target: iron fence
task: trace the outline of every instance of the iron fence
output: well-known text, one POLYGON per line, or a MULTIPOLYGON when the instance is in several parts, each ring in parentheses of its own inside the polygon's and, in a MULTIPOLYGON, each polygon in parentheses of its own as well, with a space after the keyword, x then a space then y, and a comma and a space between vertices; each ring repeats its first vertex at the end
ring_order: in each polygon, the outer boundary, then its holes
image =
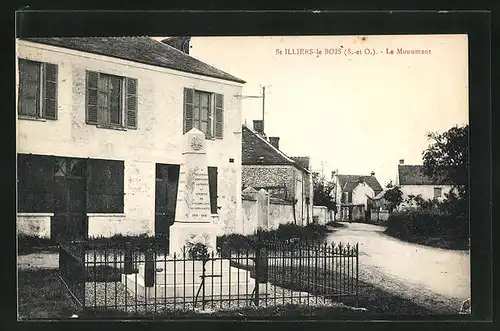
POLYGON ((59 275, 64 286, 82 309, 96 312, 112 310, 146 314, 181 310, 185 311, 201 309, 222 310, 254 305, 264 307, 288 304, 313 305, 330 305, 347 298, 350 302, 358 302, 358 245, 335 243, 322 245, 302 243, 289 244, 272 242, 261 242, 253 248, 236 249, 229 246, 218 247, 217 251, 196 256, 186 247, 181 254, 168 254, 166 246, 151 242, 146 244, 118 243, 103 238, 77 242, 60 242, 59 275))

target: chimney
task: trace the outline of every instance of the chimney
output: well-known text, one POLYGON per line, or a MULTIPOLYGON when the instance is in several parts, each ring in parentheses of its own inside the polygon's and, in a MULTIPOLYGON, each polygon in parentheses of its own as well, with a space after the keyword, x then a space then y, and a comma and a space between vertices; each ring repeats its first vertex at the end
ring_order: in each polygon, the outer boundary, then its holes
POLYGON ((181 37, 175 37, 167 38, 161 41, 161 42, 166 44, 179 50, 189 55, 189 51, 190 45, 189 45, 191 37, 183 36, 179 36, 181 37))
POLYGON ((399 162, 399 164, 403 165, 404 163, 404 159, 400 159, 399 162))
POLYGON ((373 170, 371 173, 371 176, 375 176, 375 172, 373 170))
POLYGON ((271 144, 272 145, 277 149, 279 149, 279 142, 280 138, 278 137, 269 137, 269 141, 271 144))
POLYGON ((263 121, 261 120, 253 120, 253 127, 256 132, 262 135, 264 135, 263 128, 263 121))

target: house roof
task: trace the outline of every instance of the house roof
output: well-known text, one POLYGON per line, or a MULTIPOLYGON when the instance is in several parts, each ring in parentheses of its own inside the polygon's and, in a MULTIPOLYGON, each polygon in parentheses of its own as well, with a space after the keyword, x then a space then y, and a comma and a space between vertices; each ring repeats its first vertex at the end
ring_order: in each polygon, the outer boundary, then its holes
POLYGON ((443 178, 439 179, 435 179, 424 174, 424 165, 398 165, 398 171, 399 185, 435 185, 439 184, 446 185, 453 185, 450 181, 443 178))
POLYGON ((166 44, 146 36, 139 37, 71 37, 23 38, 23 40, 86 52, 118 58, 131 61, 165 68, 231 81, 239 83, 244 83, 246 82, 223 71, 198 60, 179 50, 166 44))
POLYGON ((310 158, 308 157, 291 157, 292 161, 293 160, 299 165, 304 168, 309 170, 310 164, 310 158))
POLYGON ((292 158, 288 156, 280 150, 275 147, 266 139, 261 135, 247 126, 243 124, 242 143, 242 165, 292 165, 305 172, 309 172, 309 170, 302 166, 292 158))
POLYGON ((369 199, 374 200, 379 200, 383 198, 388 189, 383 189, 382 191, 375 196, 374 197, 370 197, 368 196, 369 199))
POLYGON ((343 192, 352 192, 354 188, 358 185, 361 179, 368 184, 373 190, 376 195, 384 189, 382 187, 378 181, 375 176, 355 175, 342 175, 338 174, 337 177, 339 181, 339 184, 343 192))

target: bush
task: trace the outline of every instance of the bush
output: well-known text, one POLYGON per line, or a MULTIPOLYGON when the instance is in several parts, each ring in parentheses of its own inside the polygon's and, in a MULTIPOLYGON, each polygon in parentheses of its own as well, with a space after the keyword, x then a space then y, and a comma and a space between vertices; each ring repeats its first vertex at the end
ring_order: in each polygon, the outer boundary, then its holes
POLYGON ((467 248, 463 245, 467 242, 468 234, 468 227, 466 232, 463 225, 465 221, 448 212, 435 208, 428 208, 426 209, 417 209, 391 213, 387 221, 387 226, 386 233, 395 237, 412 242, 416 242, 432 246, 451 248, 467 248))
POLYGON ((321 225, 314 223, 310 223, 304 227, 293 224, 280 224, 277 230, 257 230, 254 234, 248 235, 233 234, 221 236, 217 238, 217 247, 226 246, 230 247, 233 249, 252 249, 260 242, 267 242, 284 243, 294 241, 294 242, 298 241, 317 242, 323 240, 326 235, 330 230, 325 225, 321 225))
POLYGON ((57 247, 57 243, 51 239, 47 238, 41 238, 37 236, 26 235, 20 234, 22 235, 18 235, 18 253, 22 255, 31 253, 39 249, 47 249, 57 247))

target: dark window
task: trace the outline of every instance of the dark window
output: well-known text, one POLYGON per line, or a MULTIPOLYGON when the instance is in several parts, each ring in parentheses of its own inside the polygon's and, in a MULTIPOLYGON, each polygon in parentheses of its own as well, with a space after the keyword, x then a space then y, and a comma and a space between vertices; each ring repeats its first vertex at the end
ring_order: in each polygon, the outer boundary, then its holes
POLYGON ((86 98, 87 102, 86 119, 88 124, 97 124, 103 126, 137 128, 137 79, 120 77, 97 72, 87 71, 87 91, 86 98))
POLYGON ((124 165, 123 161, 100 160, 90 159, 88 161, 87 196, 87 211, 91 213, 123 213, 124 207, 124 165))
POLYGON ((210 138, 214 137, 219 139, 223 139, 223 95, 195 90, 194 89, 184 88, 184 110, 183 133, 186 133, 194 127, 205 133, 206 138, 210 138))
POLYGON ((19 61, 19 95, 18 114, 25 117, 50 119, 54 120, 57 119, 57 65, 21 59, 19 61))
POLYGON ((217 202, 217 197, 218 192, 217 183, 218 180, 217 167, 208 167, 209 191, 211 212, 211 214, 216 214, 218 213, 217 202))
POLYGON ((434 190, 434 197, 436 198, 440 198, 442 195, 442 188, 438 187, 435 187, 434 190))
POLYGON ((19 154, 17 167, 18 171, 17 175, 18 187, 18 212, 52 212, 53 200, 52 189, 52 178, 54 163, 54 159, 48 156, 19 154))

